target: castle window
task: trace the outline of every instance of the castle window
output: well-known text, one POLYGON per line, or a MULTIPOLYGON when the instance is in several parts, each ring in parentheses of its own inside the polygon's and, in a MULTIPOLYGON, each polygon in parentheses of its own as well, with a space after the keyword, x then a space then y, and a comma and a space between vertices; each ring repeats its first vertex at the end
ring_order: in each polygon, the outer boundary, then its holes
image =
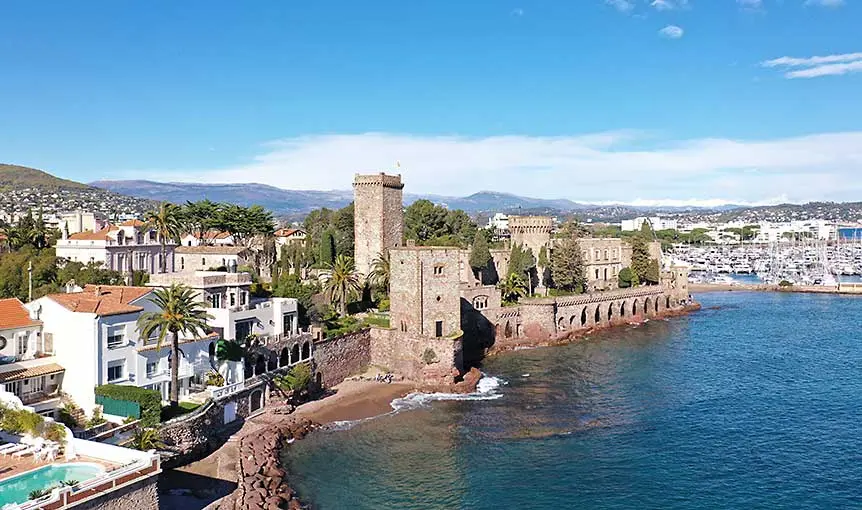
POLYGON ((605 250, 604 251, 604 260, 608 260, 608 257, 609 253, 607 249, 605 250))
POLYGON ((439 276, 443 275, 443 271, 444 265, 442 264, 436 264, 433 269, 433 273, 435 276, 439 276))
POLYGON ((406 332, 407 330, 407 325, 405 321, 401 321, 401 330, 402 332, 406 332))
POLYGON ((477 310, 481 310, 487 308, 488 304, 488 296, 476 296, 473 301, 473 307, 477 310))
POLYGON ((443 336, 443 321, 436 321, 435 324, 435 336, 439 338, 443 336))

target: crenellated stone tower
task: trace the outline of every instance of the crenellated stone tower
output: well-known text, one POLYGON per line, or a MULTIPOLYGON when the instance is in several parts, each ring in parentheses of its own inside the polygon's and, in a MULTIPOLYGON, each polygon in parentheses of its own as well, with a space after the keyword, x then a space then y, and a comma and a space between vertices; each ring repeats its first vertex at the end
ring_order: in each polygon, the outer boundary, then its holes
POLYGON ((365 275, 370 273, 374 259, 391 248, 403 246, 403 185, 400 175, 380 174, 364 175, 356 174, 354 180, 354 211, 355 261, 357 271, 365 275))

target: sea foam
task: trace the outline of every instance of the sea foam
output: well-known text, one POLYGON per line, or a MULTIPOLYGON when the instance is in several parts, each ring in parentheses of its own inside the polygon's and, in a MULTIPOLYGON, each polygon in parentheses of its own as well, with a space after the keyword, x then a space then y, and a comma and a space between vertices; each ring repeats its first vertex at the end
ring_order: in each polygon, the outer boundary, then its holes
POLYGON ((396 399, 391 402, 393 412, 397 412, 426 407, 432 402, 437 401, 467 401, 490 400, 501 398, 504 395, 498 391, 501 385, 507 384, 505 381, 499 378, 483 374, 483 376, 479 381, 475 392, 466 394, 448 393, 423 393, 419 392, 409 394, 405 397, 396 399))

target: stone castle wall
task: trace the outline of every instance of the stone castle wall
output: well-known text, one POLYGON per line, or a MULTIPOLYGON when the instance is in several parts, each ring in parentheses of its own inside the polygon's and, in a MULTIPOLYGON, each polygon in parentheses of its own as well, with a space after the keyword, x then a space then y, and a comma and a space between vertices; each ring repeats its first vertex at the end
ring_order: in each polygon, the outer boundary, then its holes
POLYGON ((402 333, 417 337, 442 337, 451 336, 460 331, 460 249, 452 248, 420 247, 403 247, 390 250, 391 294, 391 326, 402 333))
POLYGON ((389 249, 403 245, 403 185, 400 175, 388 175, 382 173, 370 175, 356 175, 353 182, 354 193, 355 262, 357 271, 366 275, 371 272, 373 260, 389 249))
POLYGON ((433 384, 442 383, 451 383, 458 374, 463 371, 462 339, 460 333, 455 336, 436 338, 415 336, 392 329, 384 329, 371 327, 371 364, 402 375, 410 380, 433 384))
POLYGON ((359 332, 338 337, 324 339, 315 343, 314 360, 316 370, 324 387, 331 387, 340 383, 350 376, 363 372, 371 362, 371 336, 369 330, 365 329, 359 332))
POLYGON ((521 245, 532 250, 534 256, 538 257, 540 251, 543 246, 548 247, 551 241, 551 236, 554 226, 553 218, 546 216, 509 216, 509 228, 512 243, 521 245))

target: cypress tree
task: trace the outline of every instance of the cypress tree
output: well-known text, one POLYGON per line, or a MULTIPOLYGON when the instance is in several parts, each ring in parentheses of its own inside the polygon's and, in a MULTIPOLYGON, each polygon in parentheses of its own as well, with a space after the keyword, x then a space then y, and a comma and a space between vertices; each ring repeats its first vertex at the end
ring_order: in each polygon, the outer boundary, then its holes
POLYGON ((478 272, 480 281, 483 281, 482 272, 483 270, 487 269, 492 260, 487 240, 483 232, 477 232, 474 238, 469 260, 470 265, 474 272, 478 272))
POLYGON ((335 240, 334 235, 331 230, 326 230, 321 237, 319 249, 319 263, 323 266, 329 267, 334 263, 336 255, 335 251, 335 240))

